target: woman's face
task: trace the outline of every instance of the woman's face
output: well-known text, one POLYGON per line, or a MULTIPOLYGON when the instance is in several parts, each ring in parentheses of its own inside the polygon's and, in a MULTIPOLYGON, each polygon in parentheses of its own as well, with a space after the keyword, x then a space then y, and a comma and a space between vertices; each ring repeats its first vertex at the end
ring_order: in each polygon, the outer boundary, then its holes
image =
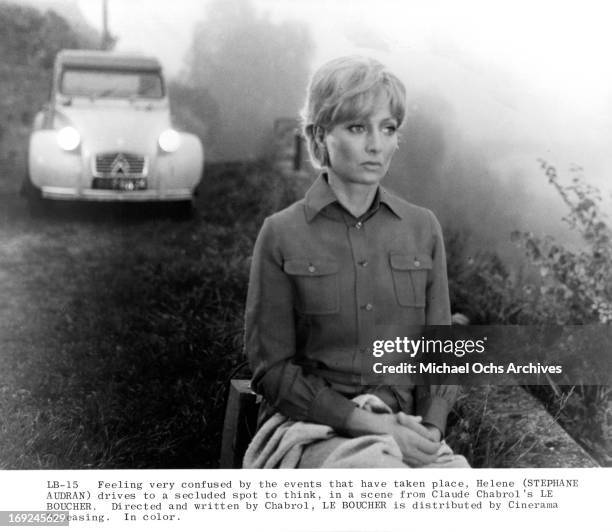
POLYGON ((337 124, 324 135, 324 142, 328 153, 329 167, 335 176, 347 184, 356 184, 377 185, 386 174, 398 143, 397 134, 398 122, 391 114, 388 102, 383 100, 374 106, 372 113, 366 118, 353 120, 337 124))

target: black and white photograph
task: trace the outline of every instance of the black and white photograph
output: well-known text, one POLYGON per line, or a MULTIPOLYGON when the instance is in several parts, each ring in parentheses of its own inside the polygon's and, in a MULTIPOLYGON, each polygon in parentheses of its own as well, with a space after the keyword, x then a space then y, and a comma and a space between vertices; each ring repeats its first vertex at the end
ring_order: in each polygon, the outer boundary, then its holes
MULTIPOLYGON (((604 2, 354 0, 0 0, 0 484, 37 471, 37 494, 21 508, 70 515, 70 526, 139 527, 155 521, 201 520, 191 506, 200 497, 213 510, 247 512, 263 523, 268 510, 297 511, 291 530, 316 530, 298 516, 338 511, 392 511, 388 530, 401 530, 400 510, 419 511, 424 524, 443 512, 509 511, 522 520, 539 511, 572 513, 583 482, 609 482, 612 459, 612 67, 608 11, 604 2), (317 479, 320 492, 280 491, 281 499, 249 489, 275 489, 267 479, 317 479), (111 493, 146 497, 139 473, 158 480, 156 502, 111 502, 111 493), (399 479, 423 479, 423 503, 399 479)), ((7 512, 20 509, 0 507, 0 524, 16 524, 7 512)))

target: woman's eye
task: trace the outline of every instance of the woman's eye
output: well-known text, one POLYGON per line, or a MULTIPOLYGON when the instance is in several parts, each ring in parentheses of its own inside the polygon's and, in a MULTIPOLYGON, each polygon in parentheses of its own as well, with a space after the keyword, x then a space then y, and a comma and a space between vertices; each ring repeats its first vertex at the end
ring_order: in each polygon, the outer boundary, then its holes
POLYGON ((383 132, 388 135, 392 135, 396 133, 397 129, 397 127, 393 125, 388 125, 390 126, 384 126, 383 128, 383 132))
POLYGON ((353 133, 361 133, 365 131, 365 127, 363 125, 359 124, 353 124, 348 127, 348 130, 353 133))

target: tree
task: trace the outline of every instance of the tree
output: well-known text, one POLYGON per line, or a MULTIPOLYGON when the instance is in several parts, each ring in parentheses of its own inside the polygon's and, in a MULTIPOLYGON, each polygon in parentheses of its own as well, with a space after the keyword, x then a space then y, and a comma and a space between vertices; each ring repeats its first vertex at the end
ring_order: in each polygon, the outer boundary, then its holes
POLYGON ((304 97, 313 45, 307 28, 301 24, 293 22, 272 23, 267 16, 258 14, 249 0, 212 0, 208 7, 205 20, 196 27, 188 61, 187 79, 190 85, 206 88, 218 105, 220 121, 219 131, 214 133, 216 157, 223 159, 255 158, 261 153, 262 141, 271 129, 275 119, 284 116, 296 116, 304 97))
POLYGON ((18 182, 22 177, 22 172, 25 167, 25 153, 30 124, 34 115, 48 97, 54 59, 58 51, 64 48, 93 48, 96 41, 95 35, 76 30, 64 17, 50 10, 43 13, 37 9, 0 0, 0 97, 0 176, 8 181, 18 182))
POLYGON ((0 51, 4 64, 11 64, 26 67, 41 67, 49 70, 52 66, 56 53, 63 48, 91 48, 95 46, 92 38, 76 32, 68 22, 54 11, 50 10, 43 13, 34 8, 21 6, 6 2, 0 2, 0 51))

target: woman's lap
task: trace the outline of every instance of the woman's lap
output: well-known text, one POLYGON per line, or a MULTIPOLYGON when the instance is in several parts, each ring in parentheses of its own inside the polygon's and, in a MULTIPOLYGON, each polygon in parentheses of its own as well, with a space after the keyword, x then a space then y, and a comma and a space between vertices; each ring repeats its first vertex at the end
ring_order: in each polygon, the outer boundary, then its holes
MULTIPOLYGON (((353 438, 347 438, 339 436, 335 436, 329 439, 316 442, 306 446, 302 454, 298 467, 307 469, 320 468, 406 468, 411 467, 403 462, 401 452, 393 437, 389 435, 369 435, 353 438)), ((461 455, 450 454, 425 467, 430 468, 470 468, 467 460, 461 455)))

